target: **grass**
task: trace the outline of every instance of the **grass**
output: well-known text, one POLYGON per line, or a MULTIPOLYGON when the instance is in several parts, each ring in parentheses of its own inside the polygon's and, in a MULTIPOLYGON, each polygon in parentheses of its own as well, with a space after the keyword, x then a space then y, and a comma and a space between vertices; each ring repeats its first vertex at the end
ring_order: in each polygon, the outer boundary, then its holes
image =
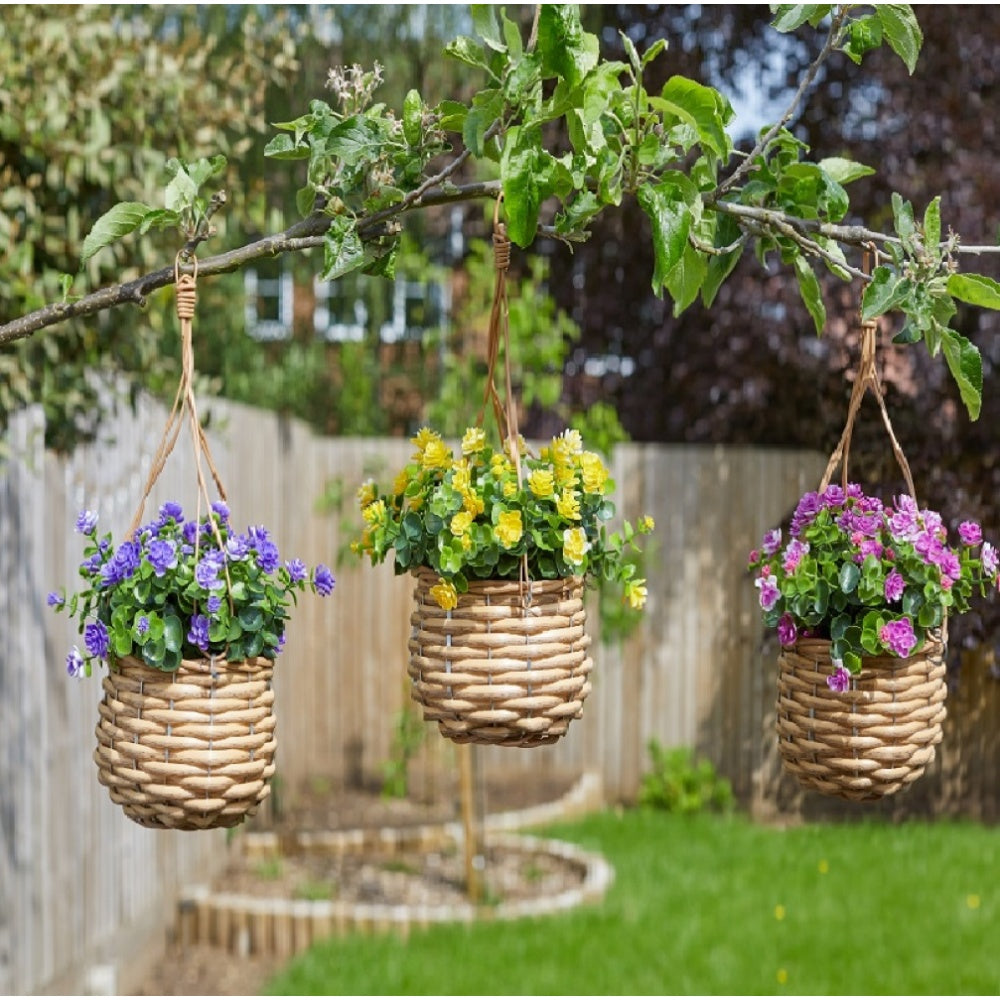
POLYGON ((1000 907, 1000 842, 997 832, 972 823, 867 822, 803 826, 786 830, 757 826, 742 817, 676 816, 657 811, 608 812, 544 832, 601 851, 616 868, 616 882, 602 903, 557 916, 514 922, 483 922, 470 926, 436 926, 409 937, 353 935, 320 943, 294 961, 265 988, 272 995, 403 995, 870 994, 920 995, 1000 993, 1000 950, 995 943, 1000 907))

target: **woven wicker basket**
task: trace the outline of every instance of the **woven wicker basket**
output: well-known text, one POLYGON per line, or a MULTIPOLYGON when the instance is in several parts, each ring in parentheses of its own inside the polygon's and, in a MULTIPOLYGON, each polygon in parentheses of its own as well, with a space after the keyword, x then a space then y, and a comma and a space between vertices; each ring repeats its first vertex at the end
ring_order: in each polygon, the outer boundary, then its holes
POLYGON ((146 828, 192 830, 234 826, 253 813, 270 792, 268 782, 275 770, 275 717, 273 713, 272 660, 257 659, 237 664, 184 660, 176 673, 163 673, 130 656, 113 662, 103 681, 104 696, 96 732, 98 745, 94 755, 101 783, 108 787, 113 801, 121 806, 128 817, 146 828))
POLYGON ((435 574, 422 570, 416 574, 415 609, 411 617, 409 673, 413 699, 422 706, 425 721, 436 721, 442 734, 456 743, 532 747, 553 743, 565 734, 572 719, 581 718, 583 702, 591 691, 589 646, 581 578, 533 581, 526 585, 524 598, 518 580, 470 581, 468 592, 459 596, 457 608, 444 612, 428 591, 439 581, 435 574))
POLYGON ((929 635, 921 652, 909 658, 877 657, 863 659, 863 671, 851 680, 851 688, 841 694, 828 688, 827 678, 833 671, 828 640, 800 639, 794 647, 783 649, 778 658, 777 734, 784 768, 808 789, 851 800, 874 800, 893 794, 918 779, 935 756, 935 746, 941 741, 947 691, 943 635, 929 635))

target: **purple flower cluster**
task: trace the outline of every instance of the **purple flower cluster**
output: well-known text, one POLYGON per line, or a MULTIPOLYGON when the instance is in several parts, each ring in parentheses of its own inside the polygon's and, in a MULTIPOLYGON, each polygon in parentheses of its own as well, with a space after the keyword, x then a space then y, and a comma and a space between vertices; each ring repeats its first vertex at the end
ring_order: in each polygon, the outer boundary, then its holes
POLYGON ((86 509, 76 518, 75 527, 87 540, 80 572, 86 583, 68 606, 63 593, 49 592, 45 602, 57 612, 68 607, 79 620, 84 652, 75 646, 65 660, 69 676, 89 676, 91 663, 133 654, 161 670, 175 670, 183 657, 211 655, 238 661, 260 656, 273 659, 285 645, 285 630, 293 592, 308 589, 323 597, 333 592, 335 581, 329 567, 319 563, 312 571, 300 558, 282 561, 277 544, 265 527, 257 525, 240 534, 231 529, 229 507, 222 501, 212 504, 210 513, 200 520, 186 520, 181 505, 171 501, 160 506, 157 517, 115 548, 109 534, 99 540, 96 535, 98 515, 86 509))

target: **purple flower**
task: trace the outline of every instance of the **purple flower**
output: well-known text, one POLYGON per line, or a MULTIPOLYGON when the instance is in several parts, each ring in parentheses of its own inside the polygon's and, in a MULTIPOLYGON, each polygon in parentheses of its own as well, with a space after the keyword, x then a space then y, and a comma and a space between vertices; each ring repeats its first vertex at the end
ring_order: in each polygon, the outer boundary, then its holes
POLYGON ((804 543, 797 539, 793 539, 787 547, 784 554, 783 567, 784 571, 789 574, 794 573, 802 559, 809 551, 810 548, 808 543, 804 543))
POLYGON ((195 580, 199 586, 206 590, 223 589, 225 585, 218 575, 223 565, 221 554, 217 551, 213 551, 206 554, 198 563, 195 570, 195 580))
POLYGON ((177 566, 177 553, 175 544, 171 541, 156 539, 150 543, 148 554, 148 560, 153 569, 156 576, 161 577, 170 569, 177 566))
POLYGON ((943 576, 950 577, 953 582, 961 576, 961 565, 959 559, 951 549, 943 548, 939 555, 937 562, 943 576))
POLYGON ((828 507, 838 507, 844 504, 846 498, 844 490, 839 485, 829 485, 822 495, 821 500, 823 506, 828 507))
POLYGON ((334 590, 335 580, 333 574, 327 566, 319 563, 314 570, 313 580, 316 591, 322 596, 328 596, 334 590))
POLYGON ((91 535, 95 531, 98 520, 98 514, 89 510, 84 510, 78 516, 76 522, 76 530, 80 533, 86 535, 91 535))
POLYGON ((975 522, 969 521, 964 521, 959 526, 959 533, 962 543, 967 546, 974 546, 980 544, 982 540, 982 531, 980 525, 975 522))
POLYGON ((277 645, 275 646, 274 653, 275 655, 279 654, 282 650, 285 644, 286 638, 284 631, 279 635, 277 645))
POLYGON ((779 527, 770 531, 764 536, 761 547, 764 555, 770 557, 777 553, 781 546, 782 538, 782 531, 779 527))
POLYGON ((301 559, 293 559, 285 564, 292 584, 304 581, 308 575, 307 568, 301 559))
POLYGON ((851 676, 849 672, 843 665, 838 665, 832 674, 827 677, 827 684, 832 691, 839 693, 844 693, 850 689, 851 676))
POLYGON ((114 586, 133 576, 139 566, 141 557, 141 547, 137 542, 127 541, 122 543, 109 561, 101 567, 102 582, 103 586, 108 587, 114 586))
POLYGON ((901 574, 894 568, 886 578, 884 584, 884 595, 887 602, 892 603, 900 600, 905 589, 905 583, 901 574))
POLYGON ((198 533, 198 526, 196 522, 192 521, 187 521, 183 524, 182 533, 183 540, 188 544, 193 546, 196 540, 198 533))
POLYGON ((777 578, 768 571, 768 574, 760 577, 755 581, 755 585, 760 591, 759 597, 761 608, 765 611, 770 611, 777 602, 780 596, 780 592, 777 583, 777 578))
POLYGON ((981 555, 981 562, 983 571, 986 576, 992 578, 996 576, 998 567, 998 554, 992 543, 986 542, 983 545, 981 555))
POLYGON ((212 503, 211 508, 220 518, 224 523, 227 522, 230 516, 230 512, 227 503, 220 501, 212 503))
POLYGON ((107 629, 103 622, 99 620, 86 626, 83 633, 85 646, 91 656, 103 659, 107 657, 110 647, 110 641, 107 629))
POLYGON ((209 643, 209 620, 207 616, 196 614, 191 617, 191 625, 187 637, 188 642, 196 646, 204 652, 208 649, 209 643))
POLYGON ((62 608, 65 604, 65 598, 56 592, 50 592, 47 596, 47 605, 58 610, 62 608))
POLYGON ((860 542, 859 553, 862 563, 867 556, 872 555, 877 559, 881 559, 883 552, 883 545, 878 541, 871 538, 865 538, 860 542))
POLYGON ((272 573, 277 569, 280 564, 280 556, 277 546, 268 539, 258 543, 256 561, 262 572, 268 573, 272 573))
POLYGON ((69 676, 78 679, 83 677, 85 673, 85 667, 84 660, 79 651, 78 647, 74 646, 66 657, 66 669, 69 676))
POLYGON ((221 609, 221 598, 216 595, 210 595, 206 603, 206 608, 210 615, 214 615, 221 609))
POLYGON ((230 560, 235 562, 240 561, 247 557, 250 551, 249 543, 246 537, 241 534, 236 536, 232 536, 227 540, 226 547, 227 556, 230 560))
POLYGON ((777 632, 780 644, 783 646, 791 646, 795 643, 797 636, 797 629, 790 613, 786 612, 780 617, 777 627, 777 632))
POLYGON ((791 522, 791 532, 794 537, 800 535, 802 530, 812 522, 822 506, 822 502, 818 493, 810 492, 803 495, 798 504, 791 522))
POLYGON ((135 627, 136 633, 140 636, 144 636, 149 630, 149 620, 147 616, 143 615, 138 618, 135 627))
POLYGON ((164 521, 172 517, 179 524, 183 519, 183 512, 180 504, 172 501, 167 501, 159 508, 159 516, 164 521))
POLYGON ((893 654, 899 657, 908 657, 917 641, 909 618, 902 619, 890 622, 883 626, 879 633, 879 639, 884 646, 891 650, 893 654))

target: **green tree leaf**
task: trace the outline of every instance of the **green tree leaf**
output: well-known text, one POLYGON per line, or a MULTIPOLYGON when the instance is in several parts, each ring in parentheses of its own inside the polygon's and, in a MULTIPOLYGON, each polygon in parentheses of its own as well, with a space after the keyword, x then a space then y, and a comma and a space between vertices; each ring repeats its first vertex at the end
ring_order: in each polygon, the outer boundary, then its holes
POLYGON ((597 65, 599 57, 599 45, 597 36, 584 31, 580 19, 578 5, 566 4, 544 4, 540 9, 536 50, 541 58, 541 68, 544 76, 559 76, 572 87, 580 83, 590 70, 597 65))
POLYGON ((978 419, 981 410, 983 377, 982 372, 982 361, 979 349, 966 338, 951 329, 945 329, 942 338, 942 348, 950 370, 959 388, 962 399, 966 406, 972 420, 978 419))
POLYGON ((81 264, 83 264, 101 249, 112 244, 122 237, 132 232, 142 224, 144 218, 153 211, 149 206, 139 202, 124 202, 116 205, 98 219, 83 242, 81 250, 81 264))
POLYGON ((775 7, 775 16, 770 25, 780 32, 786 33, 794 30, 807 22, 814 25, 819 23, 832 9, 833 5, 788 5, 782 4, 775 7))
POLYGON ((937 247, 941 240, 940 195, 929 203, 925 211, 923 228, 925 245, 930 248, 937 247))
POLYGON ((683 257, 667 276, 665 285, 674 302, 673 315, 678 316, 696 299, 707 272, 706 255, 696 249, 688 243, 685 247, 683 257))
POLYGON ((1000 283, 986 276, 970 273, 950 275, 947 282, 947 292, 960 301, 979 307, 993 309, 1000 309, 1000 283))
POLYGON ((881 25, 886 39, 893 50, 902 59, 911 75, 914 71, 923 40, 923 35, 911 5, 903 4, 876 4, 874 12, 881 25))
POLYGON ((826 312, 822 297, 820 285, 808 261, 801 255, 796 255, 794 259, 794 266, 801 297, 813 320, 818 335, 822 334, 826 319, 826 312))
POLYGON ((422 101, 419 93, 416 89, 412 89, 407 92, 403 105, 403 117, 402 115, 404 137, 410 146, 419 146, 423 132, 422 123, 422 101))
POLYGON ((471 11, 474 30, 486 43, 489 47, 499 52, 506 52, 506 46, 502 38, 496 14, 496 5, 482 5, 472 4, 471 11))
POLYGON ((278 133, 266 145, 264 149, 264 156, 280 160, 288 160, 307 159, 311 154, 310 146, 297 144, 293 137, 284 133, 278 133))
POLYGON ((842 185, 846 184, 863 177, 875 174, 875 169, 865 165, 842 157, 829 157, 821 160, 818 165, 831 179, 842 185))
POLYGON ((364 262, 364 248, 358 235, 355 220, 346 216, 336 216, 324 236, 324 265, 320 280, 328 281, 333 280, 361 267, 364 262))
POLYGON ((867 321, 884 314, 905 300, 910 286, 908 282, 885 265, 876 268, 872 275, 872 279, 865 288, 862 297, 862 320, 867 321))
POLYGON ((664 84, 659 98, 677 110, 680 114, 696 126, 701 143, 723 160, 728 158, 731 148, 731 141, 724 128, 733 115, 728 103, 718 91, 682 76, 673 76, 664 84))
POLYGON ((652 278, 652 287, 655 294, 660 295, 668 275, 683 257, 692 221, 691 194, 680 181, 687 181, 680 175, 672 172, 657 185, 645 184, 637 192, 637 201, 651 221, 654 253, 654 272, 652 278))

